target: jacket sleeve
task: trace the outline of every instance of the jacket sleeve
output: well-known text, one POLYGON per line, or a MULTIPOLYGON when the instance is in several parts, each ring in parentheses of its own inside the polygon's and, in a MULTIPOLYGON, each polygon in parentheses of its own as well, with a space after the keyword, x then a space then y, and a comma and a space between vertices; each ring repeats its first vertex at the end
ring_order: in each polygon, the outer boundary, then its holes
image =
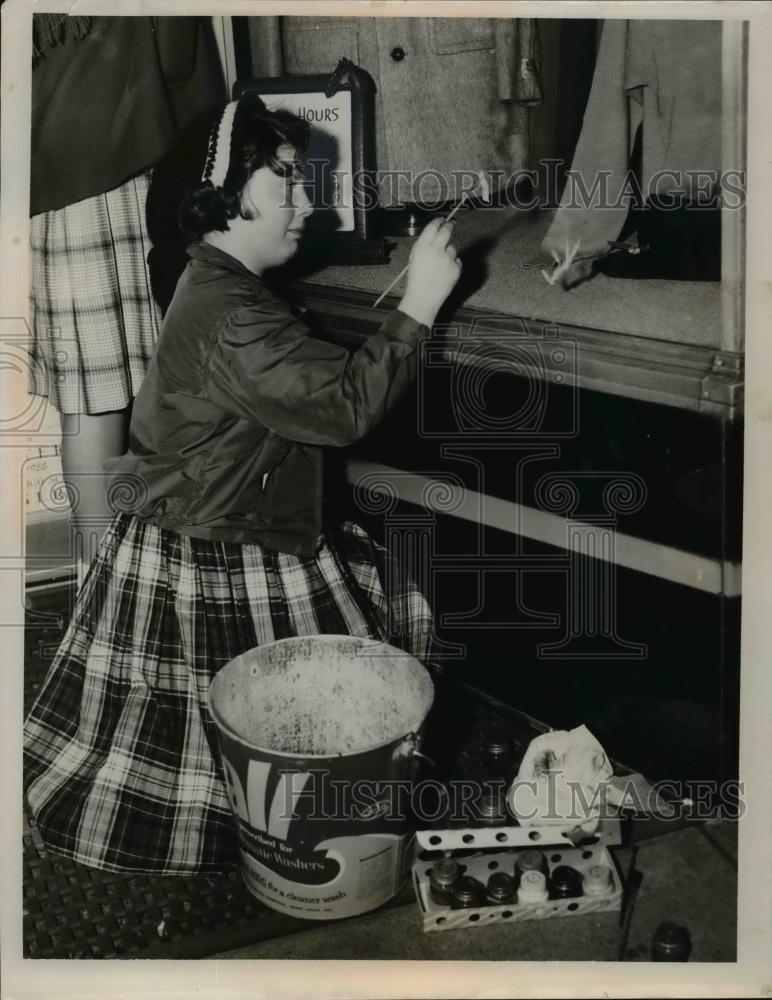
POLYGON ((593 203, 576 205, 571 183, 567 183, 561 199, 561 204, 541 245, 547 256, 552 249, 563 255, 567 242, 580 240, 582 253, 600 253, 608 250, 608 241, 617 239, 628 213, 628 203, 621 204, 618 196, 625 188, 631 143, 628 95, 624 87, 628 50, 628 21, 621 19, 606 19, 603 24, 596 66, 580 135, 571 166, 571 174, 582 180, 589 192, 598 179, 606 177, 612 207, 593 207, 593 203))
POLYGON ((229 412, 256 421, 286 439, 308 444, 342 446, 364 437, 393 406, 415 376, 417 343, 429 330, 399 310, 394 310, 379 329, 355 353, 312 337, 304 324, 273 303, 259 303, 242 309, 231 315, 223 328, 212 353, 207 384, 209 399, 229 412))

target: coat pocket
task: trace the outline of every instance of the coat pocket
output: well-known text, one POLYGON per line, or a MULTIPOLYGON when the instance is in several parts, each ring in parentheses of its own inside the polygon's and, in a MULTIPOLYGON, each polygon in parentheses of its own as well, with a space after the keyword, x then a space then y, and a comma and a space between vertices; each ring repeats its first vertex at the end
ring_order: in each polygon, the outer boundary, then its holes
POLYGON ((491 49, 495 48, 494 24, 492 19, 472 18, 443 18, 431 18, 429 27, 430 47, 435 54, 453 54, 467 51, 491 49))
POLYGON ((288 16, 283 19, 283 52, 285 73, 312 74, 332 73, 343 56, 359 64, 358 24, 356 19, 333 17, 300 17, 288 16))

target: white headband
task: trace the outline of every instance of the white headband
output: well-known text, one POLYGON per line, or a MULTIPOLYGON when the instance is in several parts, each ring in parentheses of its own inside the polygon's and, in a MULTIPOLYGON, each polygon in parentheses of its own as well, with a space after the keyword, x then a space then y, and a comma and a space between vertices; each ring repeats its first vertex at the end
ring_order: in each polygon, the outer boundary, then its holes
POLYGON ((238 101, 234 100, 227 104, 220 119, 218 126, 212 128, 206 162, 202 176, 202 181, 209 179, 214 187, 222 187, 229 167, 232 129, 238 101))

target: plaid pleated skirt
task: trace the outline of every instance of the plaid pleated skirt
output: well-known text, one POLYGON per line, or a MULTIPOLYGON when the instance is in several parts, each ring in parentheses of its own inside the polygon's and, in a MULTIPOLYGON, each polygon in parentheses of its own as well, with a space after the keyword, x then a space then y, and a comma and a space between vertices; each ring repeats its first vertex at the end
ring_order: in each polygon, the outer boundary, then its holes
POLYGON ((147 256, 151 246, 146 227, 145 206, 150 174, 135 176, 118 188, 61 209, 33 216, 30 225, 31 281, 30 294, 31 350, 29 393, 45 396, 60 413, 100 413, 124 409, 137 394, 160 330, 160 312, 152 296, 147 256))
POLYGON ((164 530, 127 514, 115 514, 76 600, 73 617, 24 726, 24 785, 28 802, 46 846, 79 862, 106 870, 166 874, 216 870, 238 863, 236 834, 225 790, 213 723, 206 707, 207 689, 215 673, 235 656, 260 644, 295 635, 343 634, 387 640, 425 661, 430 654, 433 616, 421 593, 384 549, 351 522, 329 535, 315 557, 301 558, 250 545, 205 541, 164 530))

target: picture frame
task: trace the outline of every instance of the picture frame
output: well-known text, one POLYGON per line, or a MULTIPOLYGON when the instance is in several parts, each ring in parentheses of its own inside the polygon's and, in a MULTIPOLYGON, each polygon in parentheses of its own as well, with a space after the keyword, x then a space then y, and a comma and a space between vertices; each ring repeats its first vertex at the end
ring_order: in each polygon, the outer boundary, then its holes
POLYGON ((369 265, 388 262, 392 245, 375 235, 374 211, 377 207, 377 196, 374 129, 375 85, 368 73, 348 59, 342 58, 331 74, 291 75, 237 80, 232 88, 234 99, 248 93, 257 93, 271 109, 283 107, 305 118, 311 126, 310 142, 305 155, 308 194, 316 208, 309 225, 309 241, 325 248, 326 263, 345 265, 369 265))

